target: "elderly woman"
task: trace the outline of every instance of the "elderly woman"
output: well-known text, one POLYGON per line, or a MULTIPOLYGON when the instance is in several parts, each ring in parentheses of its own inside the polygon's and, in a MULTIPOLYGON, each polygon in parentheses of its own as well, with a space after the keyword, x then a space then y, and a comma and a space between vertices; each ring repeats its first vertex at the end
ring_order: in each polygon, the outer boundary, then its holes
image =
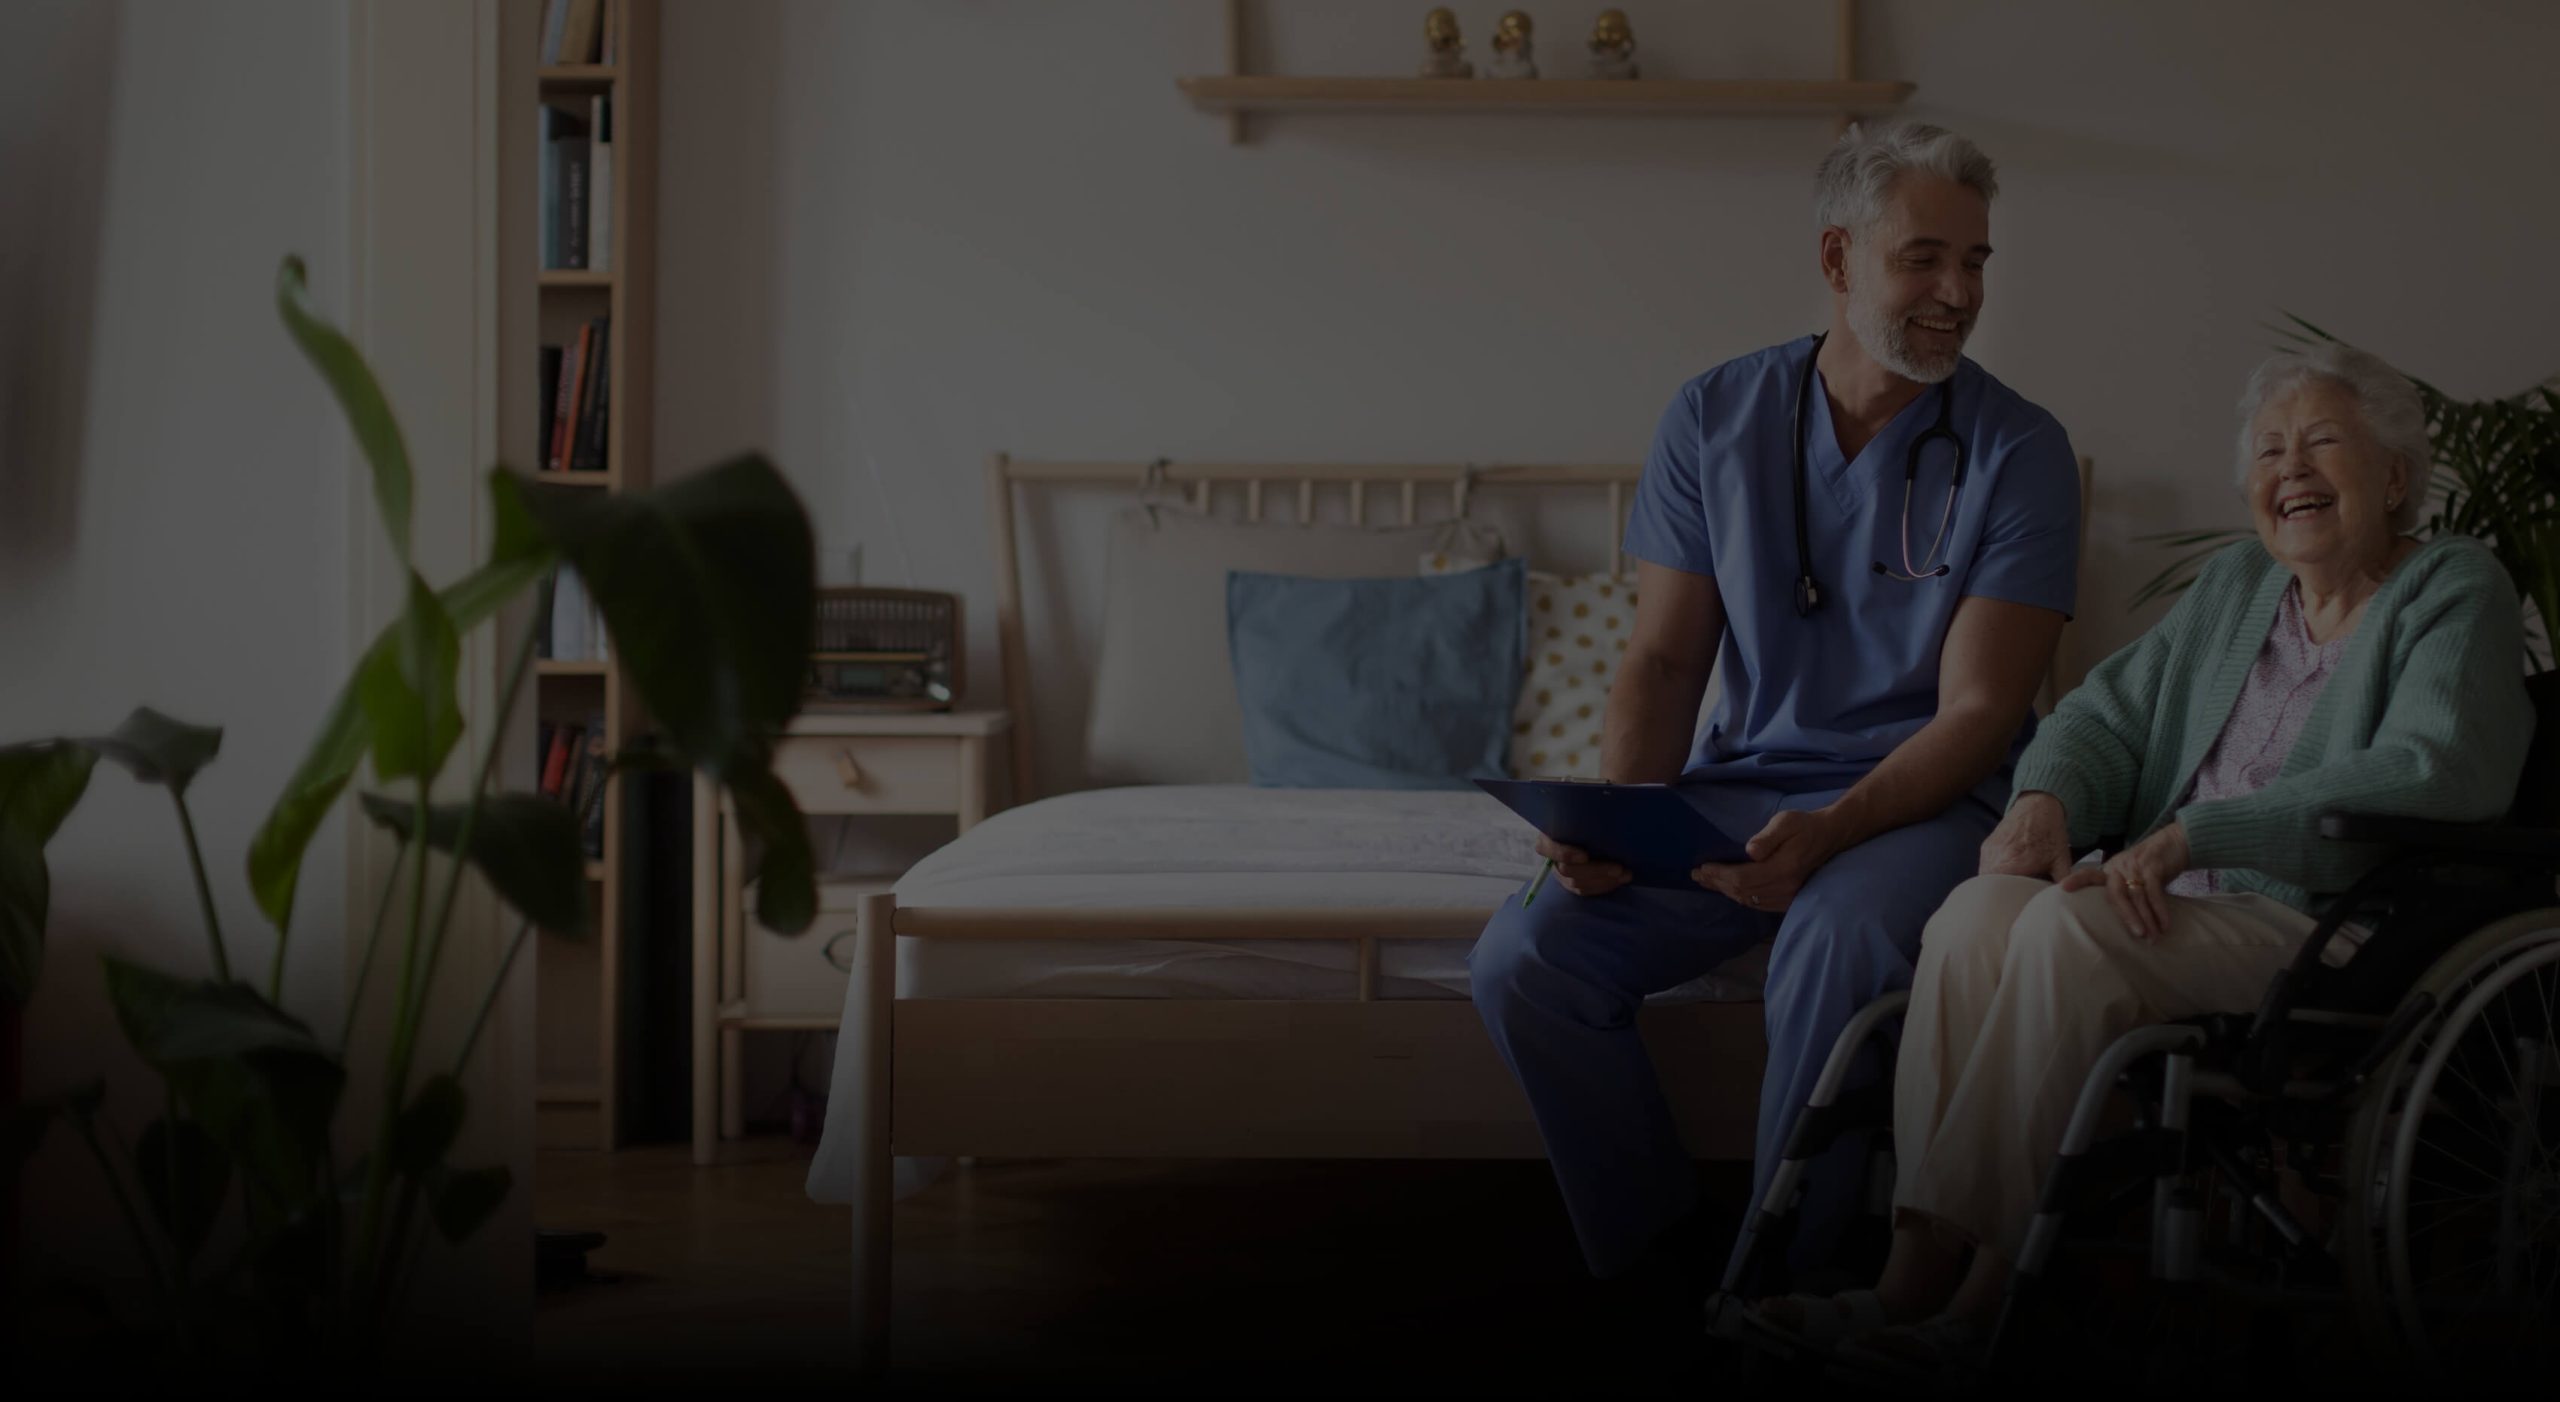
POLYGON ((2019 761, 2009 810, 1982 848, 1980 875, 1956 889, 1926 928, 1897 1068, 1895 1234, 1890 1260, 1875 1290, 1764 1302, 1752 1316, 1764 1328, 1819 1345, 1859 1336, 1857 1351, 1919 1363, 1979 1347, 1998 1304, 2077 1094, 2104 1048, 2138 1025, 2254 1005, 2312 927, 2318 898, 2351 885, 2374 854, 2315 835, 2317 816, 2336 809, 2474 822, 2499 817, 2514 793, 2532 721, 2522 682, 2519 596, 2490 551, 2467 537, 2412 540, 2432 460, 2415 389, 2373 355, 2337 345, 2263 363, 2243 395, 2238 474, 2258 535, 2218 553, 2158 627, 2102 663, 2053 713, 2019 761), (2071 851, 2111 833, 2134 839, 2099 865, 2073 865, 2071 851))

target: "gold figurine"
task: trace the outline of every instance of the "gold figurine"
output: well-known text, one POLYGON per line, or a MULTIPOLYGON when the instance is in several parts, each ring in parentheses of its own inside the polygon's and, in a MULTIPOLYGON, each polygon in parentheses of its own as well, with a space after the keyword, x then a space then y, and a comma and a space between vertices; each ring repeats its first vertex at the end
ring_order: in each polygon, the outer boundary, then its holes
POLYGON ((1430 11, 1425 18, 1425 34, 1428 50, 1419 75, 1425 78, 1471 78, 1474 73, 1473 66, 1464 59, 1464 45, 1455 14, 1445 6, 1430 11))
POLYGON ((1589 40, 1589 76, 1595 79, 1634 79, 1640 76, 1635 58, 1636 40, 1623 10, 1612 8, 1599 13, 1589 40))
POLYGON ((1499 79, 1534 79, 1539 75, 1534 60, 1533 21, 1525 11, 1513 10, 1500 17, 1492 43, 1494 54, 1487 64, 1486 76, 1499 79))

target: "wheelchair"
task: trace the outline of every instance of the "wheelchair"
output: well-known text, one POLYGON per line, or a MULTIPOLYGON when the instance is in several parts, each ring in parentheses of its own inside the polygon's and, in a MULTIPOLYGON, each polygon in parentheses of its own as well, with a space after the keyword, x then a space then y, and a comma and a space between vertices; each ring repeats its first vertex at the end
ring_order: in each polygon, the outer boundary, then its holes
MULTIPOLYGON (((2367 1380, 2384 1368, 2442 1378, 2560 1377, 2560 670, 2528 679, 2538 726, 2516 801, 2504 823, 2473 825, 2340 813, 2320 819, 2322 837, 2374 846, 2386 854, 2364 877, 2321 909, 2316 927, 2256 1007, 2137 1029, 2111 1045, 2085 1082, 2026 1236, 1984 1367, 2011 1376, 2053 1366, 2074 1375, 2226 1377, 2239 1365, 2300 1377, 2293 1354, 2367 1380), (2059 1278, 2076 1262, 2107 1300, 2074 1316, 2059 1278), (2351 924, 2370 933, 2336 966, 2322 955, 2351 924)), ((1739 1338, 1741 1309, 1777 1282, 1807 1163, 1847 1135, 1890 1136, 1891 1084, 1846 1088, 1851 1063, 1870 1040, 1892 1038, 1909 995, 1896 992, 1860 1010, 1836 1043, 1766 1192, 1745 1220, 1708 1313, 1716 1334, 1739 1338)), ((1890 1158, 1879 1152, 1870 1207, 1889 1210, 1890 1158)))

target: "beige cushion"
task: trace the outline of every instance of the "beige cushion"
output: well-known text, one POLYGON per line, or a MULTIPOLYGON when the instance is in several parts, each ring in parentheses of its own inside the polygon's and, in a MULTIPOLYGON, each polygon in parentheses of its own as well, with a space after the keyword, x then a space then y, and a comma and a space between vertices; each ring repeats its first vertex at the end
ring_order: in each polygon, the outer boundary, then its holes
MULTIPOLYGON (((1515 711, 1507 764, 1514 777, 1601 779, 1600 744, 1607 697, 1632 633, 1637 596, 1635 575, 1588 574, 1566 576, 1534 571, 1528 576, 1527 625, 1528 654, 1515 711)), ((1431 554, 1420 559, 1421 573, 1436 574, 1480 567, 1487 561, 1448 554, 1431 554)), ((1698 728, 1703 729, 1720 693, 1720 676, 1712 673, 1699 709, 1698 728)))
POLYGON ((1335 578, 1410 577, 1417 555, 1441 552, 1491 560, 1503 554, 1498 531, 1462 521, 1393 528, 1232 523, 1173 507, 1134 508, 1118 516, 1111 533, 1102 642, 1095 677, 1087 742, 1087 774, 1096 783, 1244 783, 1250 781, 1226 635, 1226 574, 1238 570, 1335 578))

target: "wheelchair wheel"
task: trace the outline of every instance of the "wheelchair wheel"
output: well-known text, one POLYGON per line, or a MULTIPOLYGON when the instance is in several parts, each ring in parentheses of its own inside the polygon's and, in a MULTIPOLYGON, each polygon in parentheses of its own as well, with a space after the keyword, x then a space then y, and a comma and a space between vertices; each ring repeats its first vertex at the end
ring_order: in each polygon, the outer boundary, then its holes
POLYGON ((2390 1340, 2402 1361, 2426 1367, 2504 1371, 2560 1366, 2560 909, 2509 917, 2476 933, 2430 969, 2408 996, 2434 995, 2439 1012, 2379 1069, 2349 1130, 2339 1251, 2361 1322, 2372 1340, 2390 1340))

